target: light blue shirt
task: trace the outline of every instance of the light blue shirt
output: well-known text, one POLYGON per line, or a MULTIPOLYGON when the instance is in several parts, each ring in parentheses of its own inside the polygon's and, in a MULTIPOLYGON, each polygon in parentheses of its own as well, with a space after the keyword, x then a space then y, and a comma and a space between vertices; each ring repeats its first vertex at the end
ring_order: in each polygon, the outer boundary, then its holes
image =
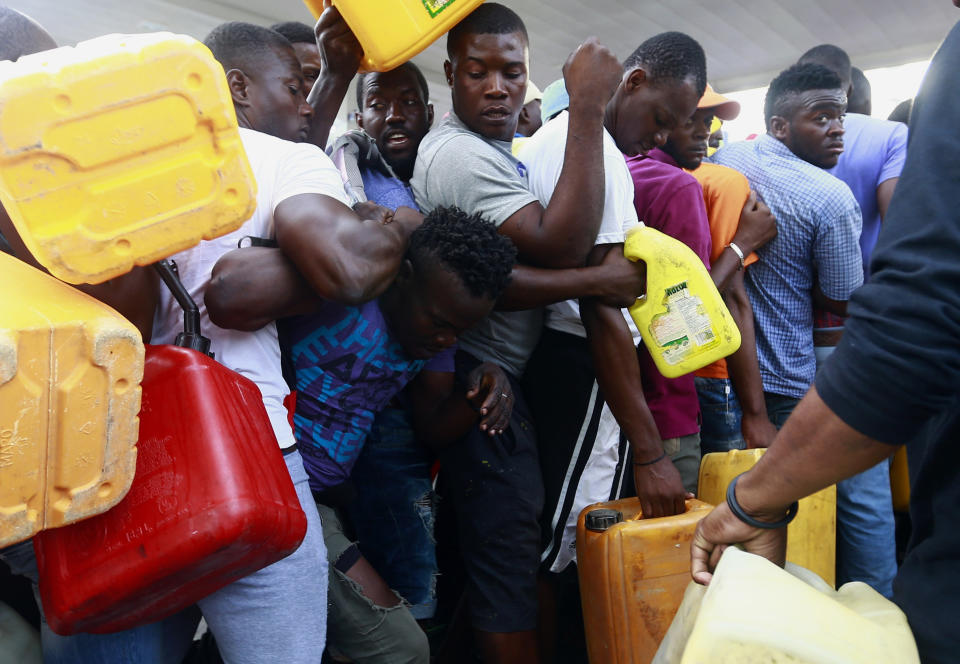
POLYGON ((746 271, 746 289, 755 313, 757 351, 764 391, 797 398, 803 397, 813 381, 816 369, 812 338, 813 318, 812 292, 816 283, 828 298, 844 302, 862 282, 863 274, 859 239, 862 225, 860 209, 848 186, 824 170, 797 157, 780 141, 766 134, 754 141, 737 143, 721 148, 710 161, 739 170, 777 218, 778 236, 757 252, 759 260, 746 271))
POLYGON ((877 198, 877 187, 887 180, 899 177, 905 161, 908 132, 907 126, 902 123, 883 120, 849 112, 844 119, 844 151, 841 155, 836 166, 828 171, 849 186, 860 206, 863 218, 863 225, 860 241, 865 280, 868 274, 869 262, 878 237, 881 221, 877 198))

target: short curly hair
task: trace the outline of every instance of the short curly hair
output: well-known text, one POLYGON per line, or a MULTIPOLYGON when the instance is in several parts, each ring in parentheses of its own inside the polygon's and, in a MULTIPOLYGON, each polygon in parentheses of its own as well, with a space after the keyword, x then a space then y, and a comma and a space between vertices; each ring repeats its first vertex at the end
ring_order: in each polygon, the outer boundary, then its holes
POLYGON ((690 36, 680 32, 664 32, 645 40, 623 63, 624 69, 628 71, 642 65, 654 81, 665 80, 683 81, 691 77, 696 85, 697 94, 702 96, 705 90, 707 81, 705 54, 700 44, 690 36))
POLYGON ((497 228, 478 213, 471 215, 456 207, 438 207, 428 214, 421 226, 412 233, 406 255, 416 271, 424 266, 440 263, 440 267, 456 275, 473 297, 486 297, 497 300, 510 283, 512 270, 516 260, 517 252, 511 240, 498 232, 497 228))
POLYGON ((223 66, 224 70, 238 69, 247 73, 256 72, 263 62, 273 55, 275 50, 288 50, 293 53, 292 46, 287 38, 274 30, 244 22, 234 21, 221 24, 213 29, 202 41, 210 50, 215 59, 223 66))
POLYGON ((768 126, 772 117, 776 115, 784 117, 789 117, 793 115, 795 109, 793 103, 797 94, 811 90, 843 90, 841 79, 835 72, 822 65, 810 63, 794 65, 783 71, 771 82, 766 94, 764 104, 764 111, 765 121, 768 126))
POLYGON ((289 40, 291 44, 300 43, 306 43, 316 46, 317 40, 313 28, 306 24, 298 21, 288 21, 271 25, 270 29, 275 31, 281 34, 289 40))
POLYGON ((493 2, 485 2, 464 18, 448 32, 446 46, 449 60, 453 60, 455 50, 461 39, 468 35, 492 34, 497 35, 515 33, 521 33, 525 42, 529 43, 528 35, 524 22, 516 12, 501 4, 493 2))

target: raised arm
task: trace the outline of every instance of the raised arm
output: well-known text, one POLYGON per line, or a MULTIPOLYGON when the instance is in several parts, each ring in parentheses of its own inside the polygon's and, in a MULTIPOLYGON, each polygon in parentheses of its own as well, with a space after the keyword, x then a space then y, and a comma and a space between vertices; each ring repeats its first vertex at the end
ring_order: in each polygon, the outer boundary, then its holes
POLYGON ((518 210, 503 223, 500 230, 514 241, 520 255, 528 264, 549 268, 569 268, 582 266, 594 244, 603 212, 605 176, 602 143, 604 111, 623 74, 621 65, 609 50, 592 38, 582 44, 568 59, 563 68, 564 79, 570 98, 568 131, 565 145, 564 164, 550 203, 544 208, 538 203, 532 203, 518 210))
POLYGON ((335 7, 327 7, 317 22, 315 29, 322 67, 307 99, 314 111, 308 141, 322 148, 326 147, 330 130, 334 123, 353 78, 357 72, 363 52, 359 43, 335 7))

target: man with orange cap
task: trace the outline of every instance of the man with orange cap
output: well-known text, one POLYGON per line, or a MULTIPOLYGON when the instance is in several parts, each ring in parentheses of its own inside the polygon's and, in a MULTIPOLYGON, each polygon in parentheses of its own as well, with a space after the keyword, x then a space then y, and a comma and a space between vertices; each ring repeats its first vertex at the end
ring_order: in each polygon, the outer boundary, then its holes
POLYGON ((772 239, 776 233, 776 222, 766 205, 756 199, 745 177, 733 169, 703 161, 708 149, 708 141, 714 119, 733 120, 740 112, 740 104, 717 93, 708 84, 696 111, 687 123, 673 131, 662 149, 676 164, 685 169, 697 180, 702 188, 712 245, 710 256, 711 274, 741 332, 741 347, 736 353, 696 372, 695 381, 701 412, 700 445, 702 454, 752 447, 766 447, 777 432, 767 417, 754 340, 753 312, 744 287, 744 268, 758 258, 751 252, 772 239))

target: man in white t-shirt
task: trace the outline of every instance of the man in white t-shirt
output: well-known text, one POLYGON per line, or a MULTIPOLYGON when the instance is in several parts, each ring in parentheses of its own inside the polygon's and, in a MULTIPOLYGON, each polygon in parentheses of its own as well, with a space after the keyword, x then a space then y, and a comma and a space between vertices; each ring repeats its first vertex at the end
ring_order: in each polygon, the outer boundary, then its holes
MULTIPOLYGON (((523 385, 537 426, 540 460, 546 498, 542 518, 541 588, 553 588, 556 603, 541 602, 541 621, 548 623, 555 618, 547 613, 549 606, 561 607, 576 586, 575 573, 562 574, 576 558, 575 543, 578 514, 588 505, 630 495, 623 490, 633 482, 645 516, 667 516, 683 512, 685 494, 679 473, 664 450, 654 419, 645 401, 637 353, 640 334, 627 313, 593 298, 581 298, 548 305, 543 336, 526 369, 523 385)), ((637 225, 633 180, 624 158, 662 145, 673 127, 684 123, 694 112, 707 82, 704 50, 688 35, 672 32, 649 38, 625 62, 623 80, 605 110, 603 140, 605 192, 602 221, 588 265, 600 264, 609 252, 622 252, 627 231, 637 225)), ((527 166, 529 189, 545 207, 558 189, 570 116, 565 110, 547 123, 522 147, 518 158, 527 166)), ((579 624, 558 626, 557 633, 564 634, 580 628, 579 624)), ((557 615, 570 613, 558 607, 557 615)), ((576 641, 561 646, 566 650, 576 641)))
MULTIPOLYGON (((361 221, 350 208, 338 173, 329 158, 316 146, 291 142, 306 139, 312 111, 305 98, 300 64, 287 39, 268 29, 242 23, 227 23, 213 30, 204 42, 223 66, 236 109, 241 137, 258 185, 257 209, 239 230, 175 255, 181 279, 200 308, 202 332, 210 338, 217 361, 257 382, 308 522, 307 534, 297 552, 218 591, 198 602, 226 662, 256 664, 275 661, 311 663, 319 661, 325 645, 328 571, 320 521, 283 403, 289 391, 282 375, 275 317, 302 312, 303 292, 345 302, 361 301, 377 295, 392 279, 399 266, 408 236, 421 217, 400 210, 391 224, 378 220, 361 221), (303 277, 291 287, 289 300, 270 302, 270 316, 253 319, 243 312, 256 289, 219 277, 213 266, 246 236, 276 240, 303 277)), ((155 319, 153 342, 171 343, 181 327, 182 314, 169 293, 164 293, 155 319)), ((251 262, 245 270, 252 282, 269 281, 272 275, 251 262)), ((239 262, 258 255, 237 252, 239 262)))

